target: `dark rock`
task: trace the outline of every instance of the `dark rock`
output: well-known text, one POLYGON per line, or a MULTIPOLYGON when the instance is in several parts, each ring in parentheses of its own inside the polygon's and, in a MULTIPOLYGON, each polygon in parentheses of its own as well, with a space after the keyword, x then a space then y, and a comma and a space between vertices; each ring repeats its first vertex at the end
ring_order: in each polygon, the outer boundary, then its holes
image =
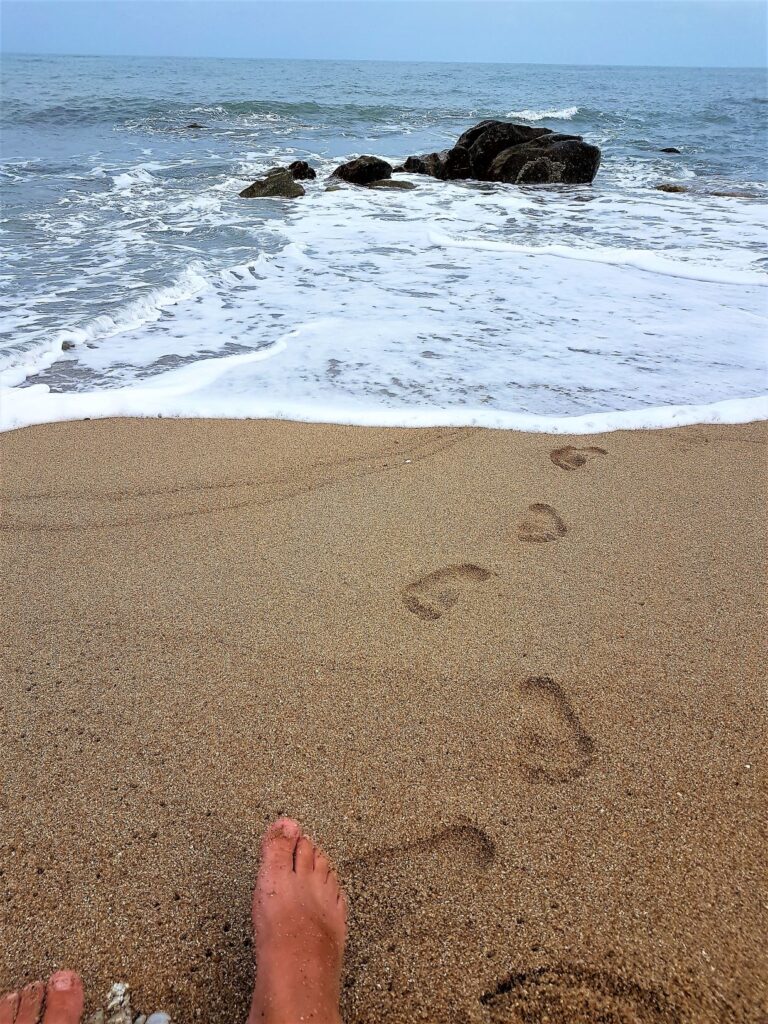
POLYGON ((575 184, 590 183, 594 178, 600 163, 600 148, 585 143, 577 137, 557 135, 553 133, 504 150, 494 159, 486 175, 488 180, 516 183, 522 183, 520 177, 526 167, 533 164, 524 180, 529 183, 552 183, 575 184))
POLYGON ((549 129, 532 127, 497 121, 490 121, 469 145, 461 140, 472 136, 472 131, 466 133, 458 140, 457 145, 468 149, 472 176, 481 180, 485 179, 490 166, 499 153, 511 147, 522 146, 548 134, 552 134, 549 129))
POLYGON ((353 184, 366 185, 372 182, 391 177, 392 167, 389 163, 377 157, 365 155, 337 167, 332 176, 353 184))
POLYGON ((412 156, 407 158, 398 170, 408 173, 426 174, 428 173, 425 161, 427 157, 416 156, 412 156))
POLYGON ((416 188, 416 185, 410 182, 404 181, 397 181, 390 179, 384 179, 372 182, 366 187, 381 189, 408 190, 412 190, 416 188))
POLYGON ((292 174, 295 180, 311 180, 316 178, 316 171, 305 161, 296 160, 288 165, 288 169, 292 174))
POLYGON ((413 173, 425 174, 443 180, 465 179, 471 176, 471 168, 468 150, 463 147, 457 146, 452 149, 416 157, 408 157, 403 166, 405 171, 413 173))
POLYGON ((665 147, 660 150, 660 152, 670 154, 681 154, 680 150, 674 147, 665 147))
POLYGON ((583 184, 591 182, 598 170, 601 155, 598 147, 585 143, 581 136, 556 133, 549 129, 487 119, 464 132, 452 149, 443 152, 409 157, 398 170, 428 175, 445 180, 473 178, 478 180, 536 184, 543 183, 583 184))
POLYGON ((538 157, 525 163, 519 171, 515 180, 515 184, 543 184, 557 182, 562 182, 564 165, 544 157, 538 157))
POLYGON ((196 122, 192 122, 184 126, 185 129, 201 129, 205 128, 205 126, 196 122))
POLYGON ((305 195, 305 189, 295 181, 291 172, 284 168, 274 168, 269 171, 265 177, 254 182, 239 193, 240 198, 257 198, 268 197, 295 198, 305 195))
POLYGON ((661 191, 668 193, 684 193, 688 192, 687 186, 671 183, 663 183, 655 186, 655 189, 661 191))

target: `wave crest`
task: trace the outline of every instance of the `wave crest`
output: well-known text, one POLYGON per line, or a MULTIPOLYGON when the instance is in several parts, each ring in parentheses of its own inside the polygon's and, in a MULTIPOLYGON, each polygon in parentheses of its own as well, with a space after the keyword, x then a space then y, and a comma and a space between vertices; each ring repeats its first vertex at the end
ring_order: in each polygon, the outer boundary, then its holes
POLYGON ((507 112, 506 116, 512 118, 518 118, 522 120, 535 122, 547 119, 552 120, 572 120, 580 110, 577 106, 570 106, 565 108, 541 110, 526 109, 507 112))

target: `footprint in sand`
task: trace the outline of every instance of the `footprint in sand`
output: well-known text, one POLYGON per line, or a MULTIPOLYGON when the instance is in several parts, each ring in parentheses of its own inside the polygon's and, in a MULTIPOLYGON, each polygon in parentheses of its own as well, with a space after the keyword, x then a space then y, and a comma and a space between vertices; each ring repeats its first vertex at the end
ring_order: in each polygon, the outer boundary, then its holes
POLYGON ((645 988, 633 980, 607 971, 585 969, 567 964, 516 971, 498 983, 493 989, 482 994, 479 999, 486 1024, 511 1024, 518 1021, 527 1024, 566 1024, 591 1021, 609 1021, 613 1024, 677 1024, 680 1020, 679 1012, 660 988, 645 988))
POLYGON ((580 448, 572 446, 567 446, 553 450, 550 454, 550 458, 553 463, 560 468, 566 470, 574 470, 582 466, 590 459, 594 456, 607 454, 606 450, 597 446, 591 446, 580 448))
POLYGON ((518 525, 518 538, 522 541, 540 543, 554 541, 560 538, 566 534, 567 528, 563 520, 552 506, 542 503, 535 503, 530 505, 522 517, 518 525))
POLYGON ((496 851, 494 840, 482 829, 469 821, 460 821, 420 838, 378 848, 342 864, 342 872, 360 935, 376 942, 388 942, 407 931, 410 936, 410 951, 418 960, 434 943, 433 925, 435 914, 450 907, 456 899, 468 902, 495 861, 496 851))
POLYGON ((495 843, 483 829, 469 822, 458 822, 425 837, 374 850, 370 853, 346 862, 344 867, 370 869, 395 862, 400 859, 409 860, 415 858, 421 865, 432 859, 444 859, 458 873, 475 872, 479 869, 487 869, 495 860, 495 843))
POLYGON ((490 571, 474 564, 466 563, 443 568, 422 577, 405 588, 402 593, 402 599, 407 609, 424 620, 435 621, 456 604, 459 599, 462 587, 467 583, 485 582, 493 575, 490 571))
POLYGON ((351 924, 346 960, 345 988, 366 990, 366 1020, 455 1020, 444 991, 429 992, 436 976, 445 971, 446 936, 459 945, 470 945, 476 936, 472 921, 477 895, 490 882, 496 857, 495 842, 483 829, 465 818, 422 836, 372 850, 340 865, 349 900, 351 924))
POLYGON ((520 686, 521 698, 520 713, 514 745, 519 767, 525 776, 532 782, 558 783, 572 780, 585 772, 594 759, 594 742, 582 725, 576 712, 560 686, 547 675, 526 678, 520 686))

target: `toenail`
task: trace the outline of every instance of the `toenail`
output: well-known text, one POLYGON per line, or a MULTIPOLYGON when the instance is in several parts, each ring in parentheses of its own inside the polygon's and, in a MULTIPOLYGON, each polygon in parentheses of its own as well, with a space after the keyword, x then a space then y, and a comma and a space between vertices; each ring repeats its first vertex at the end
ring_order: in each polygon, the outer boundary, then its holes
POLYGON ((67 990, 73 987, 74 981, 74 976, 73 972, 65 971, 56 973, 52 976, 51 981, 52 987, 57 990, 67 990))

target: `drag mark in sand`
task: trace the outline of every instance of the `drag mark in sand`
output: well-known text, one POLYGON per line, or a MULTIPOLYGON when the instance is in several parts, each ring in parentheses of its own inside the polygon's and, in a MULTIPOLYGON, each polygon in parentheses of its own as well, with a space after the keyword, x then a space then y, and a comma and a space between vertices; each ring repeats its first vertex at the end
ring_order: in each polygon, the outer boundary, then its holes
POLYGON ((679 1024, 680 1015, 662 989, 642 986, 635 981, 611 972, 563 965, 536 968, 511 974, 478 999, 485 1010, 484 1017, 488 1024, 509 1024, 513 1021, 529 1024, 573 1024, 577 1021, 609 1021, 613 1024, 679 1024))
POLYGON ((522 700, 521 706, 522 718, 515 743, 520 768, 531 782, 559 783, 573 780, 585 772, 594 760, 595 743, 583 727, 576 712, 559 684, 546 675, 526 678, 520 685, 522 700))
POLYGON ((594 456, 607 454, 606 450, 597 446, 591 446, 580 448, 572 446, 567 446, 553 450, 550 454, 550 459, 555 465, 564 470, 572 471, 582 466, 594 456))
POLYGON ((429 431, 426 439, 419 444, 413 442, 404 447, 397 442, 366 454, 313 463, 304 481, 297 481, 295 469, 268 474, 261 478, 241 479, 232 482, 193 484, 184 486, 102 491, 67 491, 19 494, 0 493, 3 509, 0 519, 0 531, 63 532, 116 528, 191 519, 207 515, 241 511, 248 508, 268 508, 335 485, 344 481, 400 471, 405 464, 415 465, 443 453, 461 442, 466 435, 457 430, 429 431))
POLYGON ((493 575, 490 571, 480 566, 469 563, 464 563, 437 570, 420 578, 406 587, 402 593, 403 602, 410 612, 427 621, 435 621, 456 604, 460 596, 460 588, 467 582, 484 582, 493 575))
POLYGON ((566 534, 567 528, 563 520, 552 506, 542 503, 534 503, 529 506, 518 525, 518 538, 525 542, 543 543, 557 540, 566 534))

